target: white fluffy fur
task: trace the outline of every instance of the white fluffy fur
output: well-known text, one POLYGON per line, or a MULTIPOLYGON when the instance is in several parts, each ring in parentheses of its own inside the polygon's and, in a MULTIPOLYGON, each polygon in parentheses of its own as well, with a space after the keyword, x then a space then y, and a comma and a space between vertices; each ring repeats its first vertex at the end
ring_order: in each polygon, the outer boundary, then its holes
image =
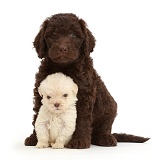
POLYGON ((38 148, 44 148, 50 146, 53 148, 64 148, 64 147, 69 141, 70 140, 75 129, 77 115, 76 110, 76 105, 78 88, 77 86, 70 77, 68 77, 61 73, 54 73, 56 74, 49 75, 46 79, 42 81, 39 88, 38 87, 39 94, 43 97, 42 102, 43 105, 41 107, 35 124, 35 128, 37 136, 38 142, 36 146, 38 148), (53 105, 57 103, 61 104, 58 106, 60 107, 56 107, 53 105), (49 97, 47 99, 47 96, 51 96, 49 97), (68 95, 66 98, 66 94, 68 95))

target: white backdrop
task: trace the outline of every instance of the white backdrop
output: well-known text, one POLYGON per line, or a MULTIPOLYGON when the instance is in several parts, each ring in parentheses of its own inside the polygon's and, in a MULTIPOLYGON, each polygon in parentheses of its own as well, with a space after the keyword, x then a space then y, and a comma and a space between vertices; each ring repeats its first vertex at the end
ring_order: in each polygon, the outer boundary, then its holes
POLYGON ((105 0, 95 0, 91 1, 83 0, 36 0, 30 1, 10 0, 0 1, 0 43, 1 47, 0 54, 0 81, 1 113, 0 117, 1 123, 1 130, 0 134, 1 138, 1 152, 5 155, 17 159, 51 159, 55 158, 64 159, 70 159, 72 156, 81 159, 95 159, 100 157, 112 159, 123 158, 121 159, 138 158, 151 158, 155 155, 159 156, 158 150, 160 139, 160 124, 159 110, 160 104, 160 1, 152 0, 136 0, 132 1, 124 0, 105 0), (152 138, 146 144, 131 144, 119 143, 117 147, 110 148, 93 146, 89 149, 85 150, 54 150, 48 149, 42 150, 38 150, 33 147, 24 147, 23 143, 25 138, 31 134, 33 129, 32 125, 33 107, 33 91, 36 73, 40 62, 34 49, 32 43, 44 19, 56 13, 74 13, 87 22, 89 28, 97 40, 95 50, 91 55, 94 61, 94 66, 106 85, 108 89, 118 104, 118 114, 113 126, 113 132, 123 132, 152 138))

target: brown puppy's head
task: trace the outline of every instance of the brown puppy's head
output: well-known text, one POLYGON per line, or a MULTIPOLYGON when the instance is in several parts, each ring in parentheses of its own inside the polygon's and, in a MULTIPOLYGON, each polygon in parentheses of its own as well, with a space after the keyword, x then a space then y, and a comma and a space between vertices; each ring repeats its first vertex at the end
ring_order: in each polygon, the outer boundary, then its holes
POLYGON ((92 34, 88 29, 84 20, 80 19, 75 15, 70 13, 66 14, 57 14, 52 16, 44 21, 38 34, 35 38, 34 45, 35 48, 38 54, 38 57, 41 58, 49 57, 54 63, 61 64, 69 64, 73 62, 79 58, 83 55, 87 56, 88 55, 92 52, 95 45, 95 39, 92 34))

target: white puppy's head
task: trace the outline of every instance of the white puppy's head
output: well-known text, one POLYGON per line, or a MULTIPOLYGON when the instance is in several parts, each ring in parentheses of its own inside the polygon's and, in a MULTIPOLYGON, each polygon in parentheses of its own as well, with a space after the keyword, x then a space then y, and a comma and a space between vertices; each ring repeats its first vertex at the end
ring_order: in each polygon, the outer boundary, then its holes
POLYGON ((51 112, 56 113, 60 113, 72 106, 74 106, 77 100, 77 97, 78 87, 73 81, 70 77, 63 75, 65 74, 60 73, 56 73, 46 77, 41 83, 38 89, 38 91, 40 95, 43 99, 42 100, 42 104, 50 110, 51 112))

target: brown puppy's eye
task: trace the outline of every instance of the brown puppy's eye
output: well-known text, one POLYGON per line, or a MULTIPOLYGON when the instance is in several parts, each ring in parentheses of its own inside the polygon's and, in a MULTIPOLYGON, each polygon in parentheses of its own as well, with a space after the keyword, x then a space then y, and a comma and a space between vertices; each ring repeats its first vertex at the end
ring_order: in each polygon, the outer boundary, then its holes
POLYGON ((47 99, 50 99, 52 97, 48 96, 47 95, 47 99))
POLYGON ((60 35, 57 33, 52 33, 50 36, 50 38, 55 39, 53 38, 58 38, 60 35))
POLYGON ((72 33, 68 35, 70 36, 68 37, 75 38, 77 37, 76 34, 72 33))
POLYGON ((67 94, 62 95, 65 97, 66 97, 69 95, 67 94))
POLYGON ((50 34, 49 36, 50 38, 54 38, 55 36, 54 32, 53 34, 50 34))

